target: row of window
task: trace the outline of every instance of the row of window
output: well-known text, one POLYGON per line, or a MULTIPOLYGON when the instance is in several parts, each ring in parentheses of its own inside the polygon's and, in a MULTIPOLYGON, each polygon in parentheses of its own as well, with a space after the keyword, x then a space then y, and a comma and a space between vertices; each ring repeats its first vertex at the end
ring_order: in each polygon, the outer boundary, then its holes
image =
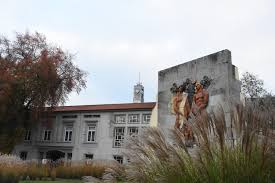
MULTIPOLYGON (((28 155, 28 152, 26 151, 21 151, 19 155, 22 160, 26 160, 28 155)), ((119 155, 113 155, 113 158, 117 161, 122 164, 123 162, 123 156, 119 155)), ((93 154, 85 154, 84 156, 86 160, 92 160, 94 158, 93 154)), ((39 152, 39 158, 40 160, 44 159, 44 152, 39 152)), ((67 153, 67 160, 71 160, 72 158, 72 153, 67 153)))
MULTIPOLYGON (((123 144, 124 139, 125 135, 125 127, 115 127, 114 130, 114 136, 113 147, 121 147, 123 144)), ((94 124, 90 124, 87 129, 86 142, 95 142, 96 140, 96 125, 94 124)), ((70 142, 72 141, 73 127, 71 126, 67 126, 66 128, 65 126, 64 138, 64 142, 70 142)), ((137 127, 128 127, 127 130, 127 134, 130 136, 137 136, 139 131, 139 128, 137 127)), ((43 141, 50 141, 52 132, 51 130, 44 130, 43 139, 43 141)), ((25 141, 29 141, 31 138, 31 132, 29 129, 26 133, 25 137, 25 141)))
MULTIPOLYGON (((129 114, 128 117, 128 123, 140 123, 140 114, 129 114)), ((115 123, 126 123, 126 114, 117 114, 119 115, 115 115, 115 123)), ((141 122, 145 124, 148 124, 150 122, 151 114, 143 114, 142 116, 142 120, 141 122)))
MULTIPOLYGON (((123 156, 121 155, 113 155, 114 160, 118 161, 120 164, 123 164, 123 156)), ((85 159, 88 160, 92 160, 94 157, 94 155, 92 154, 84 154, 85 159)))
MULTIPOLYGON (((121 155, 113 155, 114 160, 118 161, 119 163, 123 164, 123 156, 121 155)), ((85 154, 84 156, 86 160, 92 160, 94 158, 93 154, 85 154)))
MULTIPOLYGON (((96 140, 96 123, 89 123, 87 127, 86 136, 86 142, 95 142, 96 140)), ((114 136, 115 138, 114 143, 114 147, 120 147, 121 141, 123 141, 124 135, 124 131, 125 127, 115 127, 114 132, 114 136)), ((73 137, 73 125, 66 125, 64 129, 64 142, 71 142, 73 137)), ((52 135, 52 130, 50 129, 45 129, 42 134, 42 140, 45 141, 51 141, 52 135)), ((129 119, 129 123, 137 123, 139 120, 139 114, 134 114, 132 115, 128 115, 129 119)), ((126 117, 126 115, 115 115, 116 123, 125 123, 126 117)), ((138 132, 138 127, 129 127, 128 134, 130 135, 139 133, 138 132)), ((149 123, 151 115, 147 114, 143 114, 143 123, 149 123)), ((30 141, 31 139, 31 131, 27 129, 24 140, 26 141, 30 141)))
MULTIPOLYGON (((95 142, 96 140, 96 126, 95 124, 93 125, 89 125, 87 129, 87 136, 86 141, 89 142, 95 142)), ((72 140, 73 130, 73 126, 65 126, 64 133, 64 142, 71 142, 72 140)), ((51 129, 47 129, 43 131, 42 138, 43 141, 50 141, 52 136, 52 131, 51 129)), ((30 141, 31 139, 31 130, 27 130, 25 136, 24 140, 26 141, 30 141)))
MULTIPOLYGON (((84 115, 84 118, 100 118, 100 115, 96 114, 91 115, 91 114, 87 115, 84 115)), ((63 115, 62 118, 65 119, 72 118, 76 118, 79 116, 75 115, 63 115)))

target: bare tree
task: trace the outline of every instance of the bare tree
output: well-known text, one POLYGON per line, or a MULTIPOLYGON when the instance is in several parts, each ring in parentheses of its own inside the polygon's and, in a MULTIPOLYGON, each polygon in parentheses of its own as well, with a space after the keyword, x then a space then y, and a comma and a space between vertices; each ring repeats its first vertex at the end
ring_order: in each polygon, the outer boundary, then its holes
POLYGON ((241 80, 242 84, 241 90, 245 97, 248 98, 254 99, 260 97, 261 97, 268 93, 267 92, 264 88, 264 81, 260 79, 255 75, 251 73, 247 72, 245 72, 242 76, 241 80))

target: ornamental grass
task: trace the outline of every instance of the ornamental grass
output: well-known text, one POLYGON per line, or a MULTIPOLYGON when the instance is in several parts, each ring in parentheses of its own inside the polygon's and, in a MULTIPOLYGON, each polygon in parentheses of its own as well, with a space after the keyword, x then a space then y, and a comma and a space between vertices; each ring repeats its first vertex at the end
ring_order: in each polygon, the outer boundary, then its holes
POLYGON ((44 165, 39 162, 35 160, 31 160, 25 161, 21 160, 19 157, 12 155, 0 154, 0 183, 17 183, 21 180, 27 180, 25 179, 36 180, 40 180, 47 179, 55 180, 56 178, 73 179, 80 179, 84 176, 92 176, 98 178, 102 178, 103 175, 108 166, 110 166, 108 161, 72 161, 66 162, 62 161, 54 162, 44 165))
POLYGON ((274 130, 271 124, 274 124, 274 112, 270 110, 264 110, 257 105, 250 106, 238 106, 229 113, 226 113, 220 108, 213 112, 207 113, 202 113, 201 115, 193 116, 191 124, 195 137, 195 144, 193 148, 187 147, 185 138, 179 130, 163 131, 157 128, 148 128, 139 137, 131 138, 126 145, 127 150, 126 155, 130 161, 120 170, 117 166, 108 171, 118 179, 123 179, 129 182, 154 183, 182 183, 186 182, 195 183, 233 183, 237 182, 248 183, 266 183, 275 181, 275 173, 274 130))

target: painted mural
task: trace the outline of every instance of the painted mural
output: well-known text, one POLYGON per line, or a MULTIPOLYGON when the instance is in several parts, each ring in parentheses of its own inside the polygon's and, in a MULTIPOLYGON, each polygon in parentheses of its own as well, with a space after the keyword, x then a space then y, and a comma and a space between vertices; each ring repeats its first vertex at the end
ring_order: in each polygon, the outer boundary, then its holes
POLYGON ((199 82, 196 80, 192 81, 192 80, 188 78, 180 85, 175 84, 177 83, 173 83, 173 85, 170 90, 173 95, 171 101, 171 108, 170 108, 172 115, 173 113, 176 117, 174 128, 180 130, 184 135, 186 139, 190 140, 194 140, 194 138, 190 125, 188 121, 189 120, 191 115, 196 115, 199 113, 203 112, 206 108, 208 104, 209 98, 209 94, 207 90, 212 81, 208 76, 204 76, 202 80, 199 82))

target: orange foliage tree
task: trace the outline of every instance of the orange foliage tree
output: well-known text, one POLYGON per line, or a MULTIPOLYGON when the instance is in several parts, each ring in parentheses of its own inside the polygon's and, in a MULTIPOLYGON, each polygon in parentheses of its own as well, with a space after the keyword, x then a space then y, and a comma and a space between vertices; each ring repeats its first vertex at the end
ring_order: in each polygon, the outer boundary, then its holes
POLYGON ((73 64, 73 55, 65 51, 60 48, 47 43, 45 36, 39 33, 27 33, 16 33, 15 39, 12 41, 5 37, 0 37, 0 126, 0 152, 10 152, 18 139, 14 138, 6 138, 13 136, 21 138, 24 130, 24 129, 38 119, 42 111, 44 111, 46 106, 50 109, 56 105, 64 103, 68 98, 68 94, 73 91, 79 92, 86 87, 86 81, 85 79, 86 73, 73 64))

